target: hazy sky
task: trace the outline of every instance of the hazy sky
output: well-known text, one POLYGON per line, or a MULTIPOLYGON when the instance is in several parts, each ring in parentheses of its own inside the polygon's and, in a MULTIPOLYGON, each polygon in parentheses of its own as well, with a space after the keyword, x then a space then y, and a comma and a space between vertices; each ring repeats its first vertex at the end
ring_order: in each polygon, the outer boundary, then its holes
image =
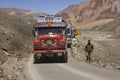
POLYGON ((83 1, 86 1, 84 0, 0 0, 0 8, 21 8, 29 10, 32 10, 36 12, 42 12, 50 14, 55 14, 59 12, 64 9, 70 5, 74 4, 78 4, 83 1))

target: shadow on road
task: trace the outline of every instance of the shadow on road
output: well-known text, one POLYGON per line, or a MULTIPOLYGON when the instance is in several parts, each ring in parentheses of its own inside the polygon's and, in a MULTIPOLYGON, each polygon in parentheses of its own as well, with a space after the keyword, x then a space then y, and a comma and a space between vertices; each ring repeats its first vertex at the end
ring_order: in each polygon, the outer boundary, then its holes
POLYGON ((44 59, 36 63, 33 62, 33 64, 55 64, 62 63, 66 63, 64 62, 60 59, 56 59, 48 58, 46 59, 44 59))

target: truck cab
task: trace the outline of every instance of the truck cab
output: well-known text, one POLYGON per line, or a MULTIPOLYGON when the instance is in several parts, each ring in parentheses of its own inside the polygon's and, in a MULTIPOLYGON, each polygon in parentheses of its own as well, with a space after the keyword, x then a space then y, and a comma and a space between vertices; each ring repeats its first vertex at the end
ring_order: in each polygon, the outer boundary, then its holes
POLYGON ((65 36, 66 26, 67 26, 65 22, 63 22, 62 17, 56 16, 40 16, 37 21, 37 24, 33 26, 34 31, 33 32, 35 36, 35 38, 33 42, 33 47, 34 59, 34 63, 40 62, 44 60, 46 58, 55 58, 56 61, 58 58, 62 60, 60 61, 67 62, 68 58, 67 47, 67 41, 65 36))

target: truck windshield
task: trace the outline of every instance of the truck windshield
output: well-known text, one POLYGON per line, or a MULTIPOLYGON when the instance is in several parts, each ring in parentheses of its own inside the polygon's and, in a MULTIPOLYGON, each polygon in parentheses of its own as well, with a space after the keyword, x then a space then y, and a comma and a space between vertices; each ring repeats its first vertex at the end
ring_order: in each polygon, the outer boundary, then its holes
POLYGON ((62 33, 63 28, 59 27, 40 27, 42 28, 38 28, 38 34, 42 34, 40 35, 47 34, 58 34, 62 33))

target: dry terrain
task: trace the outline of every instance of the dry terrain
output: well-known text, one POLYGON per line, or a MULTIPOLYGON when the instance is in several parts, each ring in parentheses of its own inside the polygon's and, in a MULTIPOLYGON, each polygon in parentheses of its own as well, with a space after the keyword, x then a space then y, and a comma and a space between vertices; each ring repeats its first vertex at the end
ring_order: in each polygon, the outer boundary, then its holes
POLYGON ((8 15, 7 13, 1 12, 0 13, 0 80, 22 80, 20 76, 20 74, 22 70, 21 64, 20 60, 25 57, 31 53, 31 43, 32 39, 31 36, 32 38, 31 29, 31 25, 30 25, 26 23, 22 20, 16 17, 8 15))
POLYGON ((102 20, 98 20, 91 22, 87 22, 86 24, 84 23, 80 25, 80 27, 76 28, 82 30, 87 29, 91 29, 97 26, 101 26, 106 24, 109 23, 115 19, 104 19, 102 20))
MULTIPOLYGON (((27 80, 26 78, 27 76, 31 79, 34 78, 33 80, 38 80, 38 78, 42 80, 44 78, 47 80, 65 80, 67 79, 72 80, 76 78, 76 79, 81 80, 79 79, 88 80, 119 80, 119 72, 115 70, 114 72, 113 68, 119 70, 120 70, 120 53, 119 55, 120 49, 120 15, 119 17, 120 9, 120 5, 119 7, 120 0, 90 0, 89 2, 85 2, 75 5, 70 6, 64 10, 59 13, 58 14, 58 15, 62 15, 65 19, 67 21, 73 25, 74 26, 80 29, 90 29, 94 31, 83 31, 81 36, 77 36, 76 38, 77 38, 79 44, 77 48, 77 53, 76 55, 73 51, 73 58, 70 54, 69 57, 69 62, 66 64, 41 64, 43 65, 38 64, 36 65, 31 62, 33 62, 33 58, 29 58, 31 57, 32 49, 32 37, 31 30, 33 25, 32 24, 39 15, 47 15, 43 13, 35 13, 31 11, 22 9, 12 8, 0 8, 0 80, 27 80), (92 54, 92 60, 91 64, 86 63, 85 60, 85 56, 84 47, 87 42, 88 39, 91 39, 93 44, 95 48, 94 52, 92 54), (110 69, 99 68, 101 67, 99 66, 110 68, 110 69), (88 66, 90 68, 88 68, 84 66, 88 66), (60 74, 56 74, 57 71, 60 74), (32 76, 30 78, 28 75, 32 76), (74 60, 74 58, 76 59, 78 60, 74 60), (88 74, 87 76, 84 74, 88 74), (90 65, 93 64, 95 65, 90 65), (35 74, 32 73, 34 72, 35 74), (52 74, 47 74, 50 73, 52 74), (92 75, 90 74, 93 73, 92 75), (74 77, 69 77, 72 76, 74 77)), ((68 53, 72 54, 70 51, 68 53)))
POLYGON ((99 65, 105 67, 112 68, 120 70, 120 53, 119 55, 120 49, 119 51, 120 47, 120 39, 113 39, 109 38, 115 33, 111 32, 107 32, 95 31, 83 31, 81 36, 79 36, 77 37, 79 45, 80 46, 76 49, 78 49, 77 54, 73 54, 75 58, 79 59, 77 60, 85 61, 85 55, 84 48, 86 43, 87 45, 87 41, 88 39, 92 40, 92 44, 94 45, 94 50, 92 54, 92 64, 99 65))
MULTIPOLYGON (((66 20, 66 21, 70 23, 77 28, 82 29, 80 28, 85 29, 89 28, 87 29, 89 29, 93 27, 96 27, 94 26, 86 26, 82 25, 85 24, 85 25, 89 23, 92 24, 95 20, 95 22, 100 20, 101 23, 101 20, 109 19, 113 19, 117 17, 120 13, 120 8, 119 3, 120 5, 120 0, 87 0, 89 1, 85 1, 79 4, 75 4, 67 7, 67 8, 57 14, 60 15, 66 20)), ((107 22, 106 20, 105 22, 107 22)), ((101 25, 103 25, 102 23, 101 25)))
POLYGON ((24 76, 23 71, 23 66, 22 59, 23 59, 30 56, 29 55, 32 53, 32 42, 33 38, 32 33, 33 22, 36 22, 36 18, 41 15, 46 15, 43 13, 36 13, 32 11, 28 10, 21 9, 15 8, 0 8, 0 80, 23 80, 24 76))

